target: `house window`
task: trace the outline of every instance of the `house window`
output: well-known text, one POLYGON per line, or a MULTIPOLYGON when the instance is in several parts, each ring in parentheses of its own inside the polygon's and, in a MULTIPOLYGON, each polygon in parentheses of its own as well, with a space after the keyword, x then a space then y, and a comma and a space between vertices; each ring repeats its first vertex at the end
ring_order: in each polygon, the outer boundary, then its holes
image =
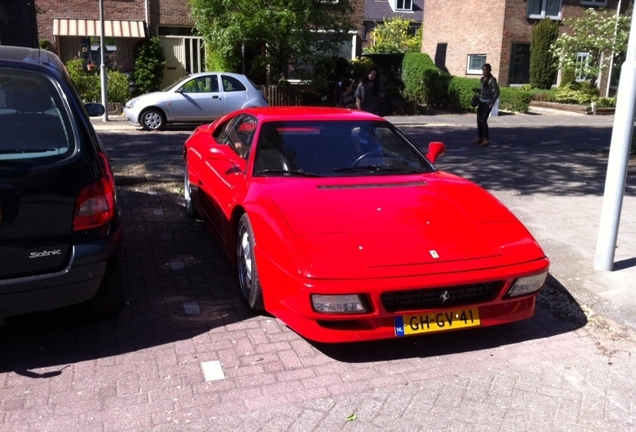
POLYGON ((481 68, 486 62, 486 54, 469 54, 467 64, 467 74, 481 74, 482 72, 481 68))
POLYGON ((528 18, 538 19, 549 18, 555 20, 560 20, 561 16, 562 0, 527 0, 527 14, 528 18))
POLYGON ((590 54, 587 52, 578 52, 575 67, 575 73, 576 81, 580 82, 588 80, 587 73, 587 69, 588 67, 590 54))
POLYGON ((607 0, 581 0, 580 3, 583 6, 607 6, 607 0))
POLYGON ((412 0, 397 0, 396 3, 396 10, 407 11, 411 11, 412 9, 412 0))

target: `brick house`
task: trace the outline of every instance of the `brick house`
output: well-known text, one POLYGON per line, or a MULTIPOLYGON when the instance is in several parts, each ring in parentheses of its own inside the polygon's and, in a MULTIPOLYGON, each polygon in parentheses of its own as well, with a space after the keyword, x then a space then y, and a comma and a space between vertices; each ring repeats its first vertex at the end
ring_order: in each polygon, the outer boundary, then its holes
POLYGON ((386 20, 397 17, 410 21, 410 31, 414 34, 422 26, 423 14, 424 0, 362 0, 364 3, 364 10, 363 25, 359 33, 362 40, 362 47, 365 48, 373 43, 369 38, 370 32, 374 29, 376 25, 384 23, 386 20))
MULTIPOLYGON (((189 16, 189 2, 185 0, 103 0, 103 17, 105 25, 105 61, 115 65, 123 72, 131 72, 134 64, 133 47, 141 39, 154 36, 159 37, 166 57, 166 66, 163 85, 166 86, 189 73, 193 73, 205 70, 205 51, 202 37, 194 35, 194 23, 189 16)), ((101 57, 99 52, 100 18, 99 2, 92 0, 36 0, 39 39, 48 41, 52 43, 63 62, 80 57, 83 43, 89 45, 93 62, 98 65, 101 57)), ((343 52, 353 58, 361 52, 360 38, 357 34, 362 31, 363 25, 364 0, 351 0, 355 9, 351 21, 357 25, 352 34, 351 44, 343 48, 343 52)))
MULTIPOLYGON (((439 68, 455 76, 476 77, 481 76, 481 64, 491 63, 494 75, 502 86, 513 86, 529 83, 530 45, 532 34, 532 25, 546 17, 555 20, 583 17, 586 8, 595 7, 603 7, 615 11, 620 8, 621 14, 626 11, 628 0, 612 0, 491 0, 487 2, 480 0, 464 0, 460 2, 444 0, 425 0, 424 9, 423 52, 428 53, 439 68)), ((599 88, 603 95, 608 88, 607 71, 604 76, 599 77, 599 88)))
MULTIPOLYGON (((103 13, 105 28, 106 61, 113 63, 123 72, 131 72, 133 67, 133 48, 135 43, 146 37, 159 36, 165 53, 167 62, 164 77, 164 83, 168 84, 185 75, 186 71, 195 72, 203 70, 203 47, 202 38, 192 35, 193 23, 188 14, 188 2, 181 0, 103 0, 103 13)), ((56 48, 58 54, 64 62, 80 56, 80 47, 86 43, 90 44, 92 61, 99 65, 99 51, 100 17, 99 2, 92 0, 72 0, 61 2, 54 0, 36 0, 39 39, 49 40, 56 48)))

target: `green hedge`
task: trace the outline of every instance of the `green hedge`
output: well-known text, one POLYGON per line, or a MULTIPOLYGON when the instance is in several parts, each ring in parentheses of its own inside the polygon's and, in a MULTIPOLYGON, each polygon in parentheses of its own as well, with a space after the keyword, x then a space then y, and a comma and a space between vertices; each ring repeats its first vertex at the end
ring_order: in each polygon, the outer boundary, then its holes
MULTIPOLYGON (((430 56, 424 53, 408 53, 404 56, 402 70, 402 78, 405 84, 403 94, 407 99, 415 101, 419 104, 431 107, 460 111, 475 111, 475 108, 470 105, 470 101, 475 94, 474 89, 480 87, 479 78, 457 77, 444 72, 435 66, 430 56)), ((529 104, 533 97, 533 92, 526 89, 519 89, 504 87, 501 90, 499 109, 527 113, 529 109, 529 104)))

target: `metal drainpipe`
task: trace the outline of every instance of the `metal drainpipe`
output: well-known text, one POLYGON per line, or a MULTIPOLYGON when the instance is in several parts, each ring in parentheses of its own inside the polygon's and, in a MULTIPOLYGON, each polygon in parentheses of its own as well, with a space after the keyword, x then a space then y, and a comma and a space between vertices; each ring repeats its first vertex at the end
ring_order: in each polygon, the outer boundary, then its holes
POLYGON ((146 25, 148 26, 149 36, 150 36, 149 10, 149 0, 145 0, 145 15, 146 25))

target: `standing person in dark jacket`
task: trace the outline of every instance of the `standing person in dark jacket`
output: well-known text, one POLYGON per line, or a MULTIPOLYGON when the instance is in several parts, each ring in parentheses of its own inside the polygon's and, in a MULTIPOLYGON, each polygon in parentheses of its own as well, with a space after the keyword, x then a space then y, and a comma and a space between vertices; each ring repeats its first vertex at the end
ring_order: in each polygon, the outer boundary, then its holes
POLYGON ((484 146, 488 146, 490 142, 489 139, 489 128, 487 122, 494 104, 499 97, 499 87, 496 79, 491 73, 492 68, 490 64, 487 63, 482 66, 482 76, 480 80, 480 88, 474 90, 479 92, 479 97, 480 101, 477 110, 477 118, 478 138, 473 143, 484 146))
POLYGON ((350 79, 344 79, 337 83, 337 95, 336 99, 338 104, 338 107, 352 109, 356 108, 356 104, 353 95, 353 85, 350 79))
POLYGON ((380 78, 380 72, 378 66, 372 66, 369 70, 367 74, 357 88, 354 95, 356 99, 356 105, 359 110, 363 110, 380 116, 380 100, 386 97, 386 90, 380 78))

